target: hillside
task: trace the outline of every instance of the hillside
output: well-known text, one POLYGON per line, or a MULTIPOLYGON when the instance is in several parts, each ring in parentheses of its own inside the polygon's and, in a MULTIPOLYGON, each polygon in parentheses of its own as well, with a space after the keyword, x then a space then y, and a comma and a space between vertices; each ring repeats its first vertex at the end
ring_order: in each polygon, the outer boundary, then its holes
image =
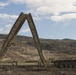
MULTIPOLYGON (((37 51, 32 37, 20 36, 18 35, 14 40, 9 48, 9 49, 5 55, 4 59, 5 57, 5 59, 2 60, 4 61, 9 60, 13 60, 12 59, 16 61, 20 61, 31 60, 39 60, 38 52, 37 51)), ((65 54, 65 56, 74 57, 75 59, 76 55, 75 57, 76 51, 76 40, 68 39, 58 40, 57 38, 56 40, 50 39, 40 39, 41 46, 43 51, 43 53, 47 60, 49 58, 54 58, 58 56, 59 58, 59 55, 62 55, 62 58, 65 54)), ((2 44, 7 36, 8 35, 5 35, 1 34, 0 37, 0 49, 2 45, 2 44)))

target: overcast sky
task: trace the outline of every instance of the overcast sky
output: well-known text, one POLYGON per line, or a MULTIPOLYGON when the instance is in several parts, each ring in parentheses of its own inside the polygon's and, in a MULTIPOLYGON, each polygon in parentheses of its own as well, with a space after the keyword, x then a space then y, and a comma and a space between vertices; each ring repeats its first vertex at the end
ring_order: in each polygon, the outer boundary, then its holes
MULTIPOLYGON (((76 0, 0 0, 0 34, 8 34, 15 21, 21 12, 24 12, 25 14, 27 13, 31 13, 33 17, 38 33, 40 38, 56 39, 63 39, 65 38, 76 39, 76 0)), ((27 23, 26 21, 18 34, 28 36, 32 36, 29 28, 27 23)))

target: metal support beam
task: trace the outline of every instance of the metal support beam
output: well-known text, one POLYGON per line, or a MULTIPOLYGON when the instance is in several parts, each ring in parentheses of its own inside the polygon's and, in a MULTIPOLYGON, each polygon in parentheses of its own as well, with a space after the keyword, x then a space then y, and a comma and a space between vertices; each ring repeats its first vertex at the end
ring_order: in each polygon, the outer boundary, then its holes
POLYGON ((39 39, 36 28, 34 22, 30 13, 27 15, 28 26, 29 25, 31 32, 32 33, 35 44, 38 51, 38 53, 40 57, 42 64, 45 64, 45 59, 43 55, 42 50, 39 39))
POLYGON ((12 28, 5 41, 0 51, 0 60, 2 58, 7 51, 7 49, 9 45, 14 38, 17 34, 22 26, 26 19, 26 17, 24 13, 21 13, 18 18, 14 24, 12 28))
POLYGON ((15 37, 19 31, 26 19, 28 22, 28 24, 30 28, 31 32, 33 36, 34 41, 36 45, 36 47, 38 51, 38 53, 40 57, 42 64, 45 64, 45 58, 44 58, 40 44, 39 38, 37 32, 34 22, 30 13, 28 14, 21 13, 18 18, 14 24, 7 37, 0 51, 0 59, 2 59, 2 58, 7 51, 7 49, 12 41, 15 37))

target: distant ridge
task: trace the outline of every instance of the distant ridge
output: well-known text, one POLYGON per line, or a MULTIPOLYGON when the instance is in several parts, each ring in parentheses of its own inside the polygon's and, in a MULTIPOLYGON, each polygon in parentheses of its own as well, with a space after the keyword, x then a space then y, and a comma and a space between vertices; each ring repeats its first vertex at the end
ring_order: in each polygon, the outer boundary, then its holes
MULTIPOLYGON (((76 54, 76 40, 66 38, 61 40, 57 39, 52 40, 54 39, 40 39, 40 43, 42 48, 42 50, 46 50, 54 52, 61 52, 71 54, 76 54)), ((36 49, 35 44, 32 37, 22 36, 18 35, 16 38, 15 42, 12 44, 15 45, 18 47, 21 46, 22 48, 22 46, 26 47, 27 45, 28 48, 32 47, 36 49)), ((7 35, 8 34, 0 34, 0 39, 5 39, 7 35)), ((20 49, 19 48, 19 50, 20 50, 20 49)))

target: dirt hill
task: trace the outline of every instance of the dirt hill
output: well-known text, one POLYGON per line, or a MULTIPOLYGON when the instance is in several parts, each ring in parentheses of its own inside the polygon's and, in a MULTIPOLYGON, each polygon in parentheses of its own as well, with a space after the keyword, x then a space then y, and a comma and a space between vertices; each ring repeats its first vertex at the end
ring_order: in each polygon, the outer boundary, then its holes
MULTIPOLYGON (((2 61, 11 62, 9 61, 14 61, 23 62, 27 60, 35 60, 39 61, 40 60, 39 57, 37 50, 35 46, 35 44, 32 37, 21 36, 17 36, 13 41, 11 44, 11 46, 9 47, 7 52, 3 58, 2 61)), ((56 60, 54 59, 69 59, 67 58, 72 59, 76 59, 76 54, 75 56, 76 52, 76 40, 69 39, 65 38, 67 39, 60 40, 56 39, 57 40, 49 39, 40 39, 40 41, 43 52, 45 58, 48 59, 50 58, 50 60, 52 59, 56 60)), ((25 68, 23 69, 18 68, 20 69, 14 69, 14 71, 12 70, 6 71, 2 70, 4 71, 0 71, 0 75, 7 75, 5 74, 10 75, 41 75, 39 74, 44 75, 76 75, 76 68, 72 69, 74 68, 69 69, 65 68, 67 69, 64 68, 64 69, 53 67, 51 67, 50 71, 25 71, 25 68)), ((0 48, 1 48, 7 36, 8 35, 5 35, 1 34, 0 37, 0 48)), ((5 69, 8 69, 6 66, 5 69)))
MULTIPOLYGON (((12 59, 16 61, 20 61, 31 60, 39 60, 39 58, 37 50, 35 46, 35 44, 32 37, 21 36, 19 34, 14 40, 11 45, 8 49, 7 53, 6 53, 4 58, 6 58, 2 60, 4 61, 8 60, 12 60, 12 59)), ((40 39, 41 46, 43 51, 44 57, 45 55, 46 59, 50 58, 54 58, 60 55, 62 55, 62 58, 65 54, 65 56, 74 57, 75 57, 76 51, 76 40, 68 39, 61 39, 63 40, 55 39, 57 40, 51 39, 40 39)), ((6 38, 8 36, 4 34, 0 34, 0 49, 2 45, 2 44, 6 38)))

